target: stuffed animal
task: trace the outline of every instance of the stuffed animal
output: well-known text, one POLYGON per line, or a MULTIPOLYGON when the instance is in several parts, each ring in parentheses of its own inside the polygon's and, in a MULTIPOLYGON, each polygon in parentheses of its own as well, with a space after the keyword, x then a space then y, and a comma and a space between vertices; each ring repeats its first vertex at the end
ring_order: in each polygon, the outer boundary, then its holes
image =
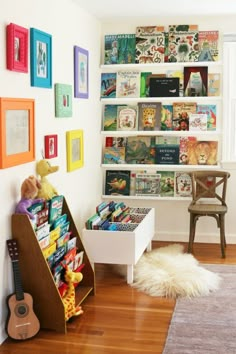
POLYGON ((45 159, 41 159, 43 160, 38 161, 36 166, 36 170, 37 174, 41 177, 40 181, 41 185, 41 189, 38 192, 37 198, 44 198, 45 200, 49 200, 53 198, 55 196, 59 194, 56 190, 50 183, 47 179, 46 176, 57 171, 58 171, 59 167, 57 166, 51 166, 51 164, 45 159))
POLYGON ((65 280, 68 286, 66 293, 63 297, 62 300, 64 305, 65 311, 65 320, 68 321, 71 317, 76 316, 77 316, 83 313, 81 306, 75 304, 75 290, 74 283, 76 283, 80 282, 83 278, 83 274, 80 272, 74 272, 70 270, 68 266, 66 266, 65 271, 65 280))
POLYGON ((40 183, 35 176, 31 175, 26 179, 24 180, 21 186, 21 199, 16 206, 15 211, 15 213, 26 214, 33 220, 35 215, 28 211, 28 208, 33 205, 40 202, 45 201, 41 198, 39 198, 35 199, 41 187, 40 183))

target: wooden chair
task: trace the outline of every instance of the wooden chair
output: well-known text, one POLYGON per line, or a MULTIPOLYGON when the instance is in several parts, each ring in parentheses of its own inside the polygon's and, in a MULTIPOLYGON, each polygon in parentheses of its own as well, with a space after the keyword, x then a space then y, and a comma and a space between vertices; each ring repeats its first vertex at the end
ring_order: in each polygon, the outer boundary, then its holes
POLYGON ((227 181, 230 176, 229 172, 217 171, 195 171, 191 173, 192 187, 192 201, 189 206, 188 210, 190 214, 190 230, 189 237, 188 252, 191 253, 195 236, 196 227, 196 223, 200 216, 208 216, 213 217, 217 220, 217 225, 220 229, 220 237, 221 249, 222 257, 225 258, 225 249, 226 245, 225 232, 225 215, 227 211, 226 198, 227 181))

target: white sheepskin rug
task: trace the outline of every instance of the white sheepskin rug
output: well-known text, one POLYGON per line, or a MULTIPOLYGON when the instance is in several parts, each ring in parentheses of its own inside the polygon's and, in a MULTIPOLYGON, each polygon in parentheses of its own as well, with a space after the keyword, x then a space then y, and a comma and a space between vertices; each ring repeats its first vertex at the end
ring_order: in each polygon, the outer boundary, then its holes
POLYGON ((182 297, 186 297, 190 298, 198 296, 207 295, 219 288, 220 281, 221 279, 219 275, 208 270, 199 265, 198 261, 191 254, 183 253, 183 246, 178 244, 174 244, 166 247, 162 247, 151 251, 152 252, 145 252, 137 263, 134 268, 134 282, 130 285, 152 296, 168 297, 173 298, 182 297))

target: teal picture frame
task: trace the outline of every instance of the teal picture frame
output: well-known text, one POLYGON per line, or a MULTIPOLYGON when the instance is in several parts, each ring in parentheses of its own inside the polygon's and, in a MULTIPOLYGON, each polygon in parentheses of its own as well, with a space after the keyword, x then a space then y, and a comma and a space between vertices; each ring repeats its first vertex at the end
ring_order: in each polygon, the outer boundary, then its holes
POLYGON ((40 30, 34 28, 30 28, 30 58, 31 68, 30 72, 31 76, 31 86, 41 87, 46 88, 52 88, 52 36, 49 34, 40 30))
POLYGON ((55 116, 58 117, 72 117, 72 85, 66 84, 57 83, 54 85, 55 91, 55 116))

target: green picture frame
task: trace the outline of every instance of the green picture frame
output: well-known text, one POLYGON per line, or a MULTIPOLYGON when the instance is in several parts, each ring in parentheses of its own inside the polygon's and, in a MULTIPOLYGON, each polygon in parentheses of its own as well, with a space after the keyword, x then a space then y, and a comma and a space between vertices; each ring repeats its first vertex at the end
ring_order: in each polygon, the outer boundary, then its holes
POLYGON ((72 85, 66 84, 57 83, 54 85, 55 93, 55 116, 58 117, 72 117, 72 85))

